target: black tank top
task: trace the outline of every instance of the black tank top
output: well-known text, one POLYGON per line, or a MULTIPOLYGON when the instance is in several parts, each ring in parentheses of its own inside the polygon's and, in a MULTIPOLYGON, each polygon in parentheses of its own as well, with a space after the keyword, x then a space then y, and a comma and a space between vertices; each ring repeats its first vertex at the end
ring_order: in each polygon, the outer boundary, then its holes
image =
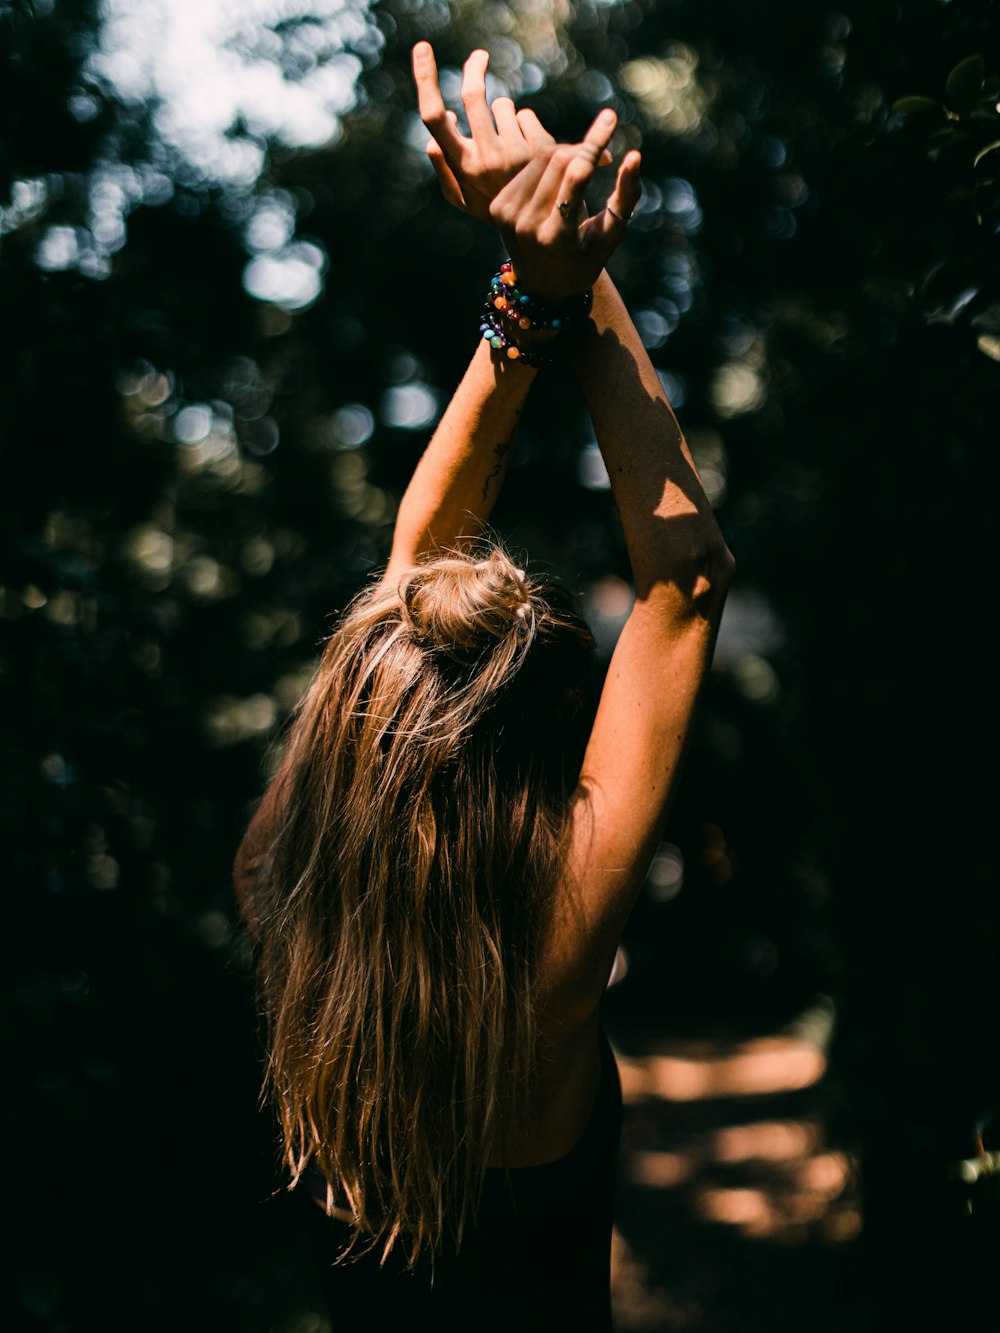
POLYGON ((331 1259, 347 1244, 350 1226, 328 1216, 306 1195, 305 1213, 331 1315, 333 1332, 400 1327, 410 1333, 556 1333, 564 1329, 579 1333, 608 1333, 612 1329, 610 1302, 610 1257, 613 1199, 622 1113, 621 1090, 615 1058, 603 1030, 600 1034, 602 1065, 595 1103, 583 1136, 566 1155, 548 1164, 510 1169, 489 1168, 476 1223, 458 1251, 446 1250, 435 1259, 433 1284, 427 1262, 408 1272, 404 1260, 393 1252, 382 1266, 376 1253, 332 1268, 331 1259))

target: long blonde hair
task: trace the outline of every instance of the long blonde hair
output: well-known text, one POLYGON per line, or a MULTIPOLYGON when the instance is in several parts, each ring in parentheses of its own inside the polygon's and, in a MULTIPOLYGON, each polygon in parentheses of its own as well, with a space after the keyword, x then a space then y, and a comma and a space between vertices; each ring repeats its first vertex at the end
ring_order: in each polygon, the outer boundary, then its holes
POLYGON ((470 554, 454 553, 422 563, 395 590, 376 585, 355 599, 327 643, 315 678, 293 722, 276 780, 276 805, 259 904, 259 992, 268 1032, 267 1094, 273 1102, 293 1186, 309 1166, 327 1181, 327 1201, 350 1209, 355 1229, 343 1256, 371 1244, 387 1253, 401 1241, 411 1265, 426 1246, 433 1255, 445 1240, 460 1245, 492 1156, 505 1157, 515 1129, 523 1128, 536 1045, 535 954, 559 869, 569 795, 578 777, 590 690, 591 635, 558 585, 526 574, 495 546, 470 554))

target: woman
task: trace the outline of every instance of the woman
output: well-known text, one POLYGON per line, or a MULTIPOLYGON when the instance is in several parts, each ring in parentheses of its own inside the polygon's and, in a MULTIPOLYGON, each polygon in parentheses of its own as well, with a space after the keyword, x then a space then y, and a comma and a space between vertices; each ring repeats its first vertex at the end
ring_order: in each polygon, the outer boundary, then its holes
POLYGON ((410 1328, 609 1329, 610 1208, 621 1107, 617 1073, 597 1015, 618 942, 660 836, 733 565, 660 382, 604 268, 639 198, 639 154, 626 155, 605 211, 587 218, 582 192, 607 153, 616 118, 603 111, 579 145, 556 145, 531 113, 485 98, 486 52, 470 55, 462 88, 471 134, 465 138, 442 103, 431 47, 421 42, 413 52, 421 115, 434 137, 428 149, 449 201, 497 224, 512 261, 491 283, 477 350, 404 495, 386 573, 342 617, 289 732, 281 766, 251 824, 236 864, 236 886, 258 947, 260 995, 268 1026, 268 1084, 293 1182, 304 1195, 336 1328, 404 1319, 410 1328), (517 568, 500 549, 477 545, 502 482, 514 429, 534 378, 555 351, 571 355, 609 473, 637 591, 594 712, 587 707, 591 636, 554 583, 517 568))

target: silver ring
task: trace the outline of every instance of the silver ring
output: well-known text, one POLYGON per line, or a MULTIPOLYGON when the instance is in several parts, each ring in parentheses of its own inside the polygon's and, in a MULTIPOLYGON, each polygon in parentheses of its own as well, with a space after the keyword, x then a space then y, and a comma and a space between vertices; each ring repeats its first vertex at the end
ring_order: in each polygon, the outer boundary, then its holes
POLYGON ((624 216, 618 213, 608 204, 606 204, 605 208, 613 217, 627 226, 633 217, 632 212, 628 216, 624 216))
POLYGON ((570 200, 564 200, 557 205, 559 211, 564 221, 568 220, 571 211, 573 206, 570 200))

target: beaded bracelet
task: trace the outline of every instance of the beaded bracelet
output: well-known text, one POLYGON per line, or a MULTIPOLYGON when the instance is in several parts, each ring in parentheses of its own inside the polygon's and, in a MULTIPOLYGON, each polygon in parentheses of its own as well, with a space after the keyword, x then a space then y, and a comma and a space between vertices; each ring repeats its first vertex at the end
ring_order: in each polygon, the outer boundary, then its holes
POLYGON ((518 288, 512 264, 507 260, 491 281, 480 322, 480 333, 493 349, 504 354, 507 359, 538 367, 551 366, 564 346, 565 335, 588 317, 592 304, 592 294, 589 290, 557 303, 549 303, 518 288), (518 342, 519 334, 530 331, 551 332, 558 336, 542 344, 526 347, 518 342))

